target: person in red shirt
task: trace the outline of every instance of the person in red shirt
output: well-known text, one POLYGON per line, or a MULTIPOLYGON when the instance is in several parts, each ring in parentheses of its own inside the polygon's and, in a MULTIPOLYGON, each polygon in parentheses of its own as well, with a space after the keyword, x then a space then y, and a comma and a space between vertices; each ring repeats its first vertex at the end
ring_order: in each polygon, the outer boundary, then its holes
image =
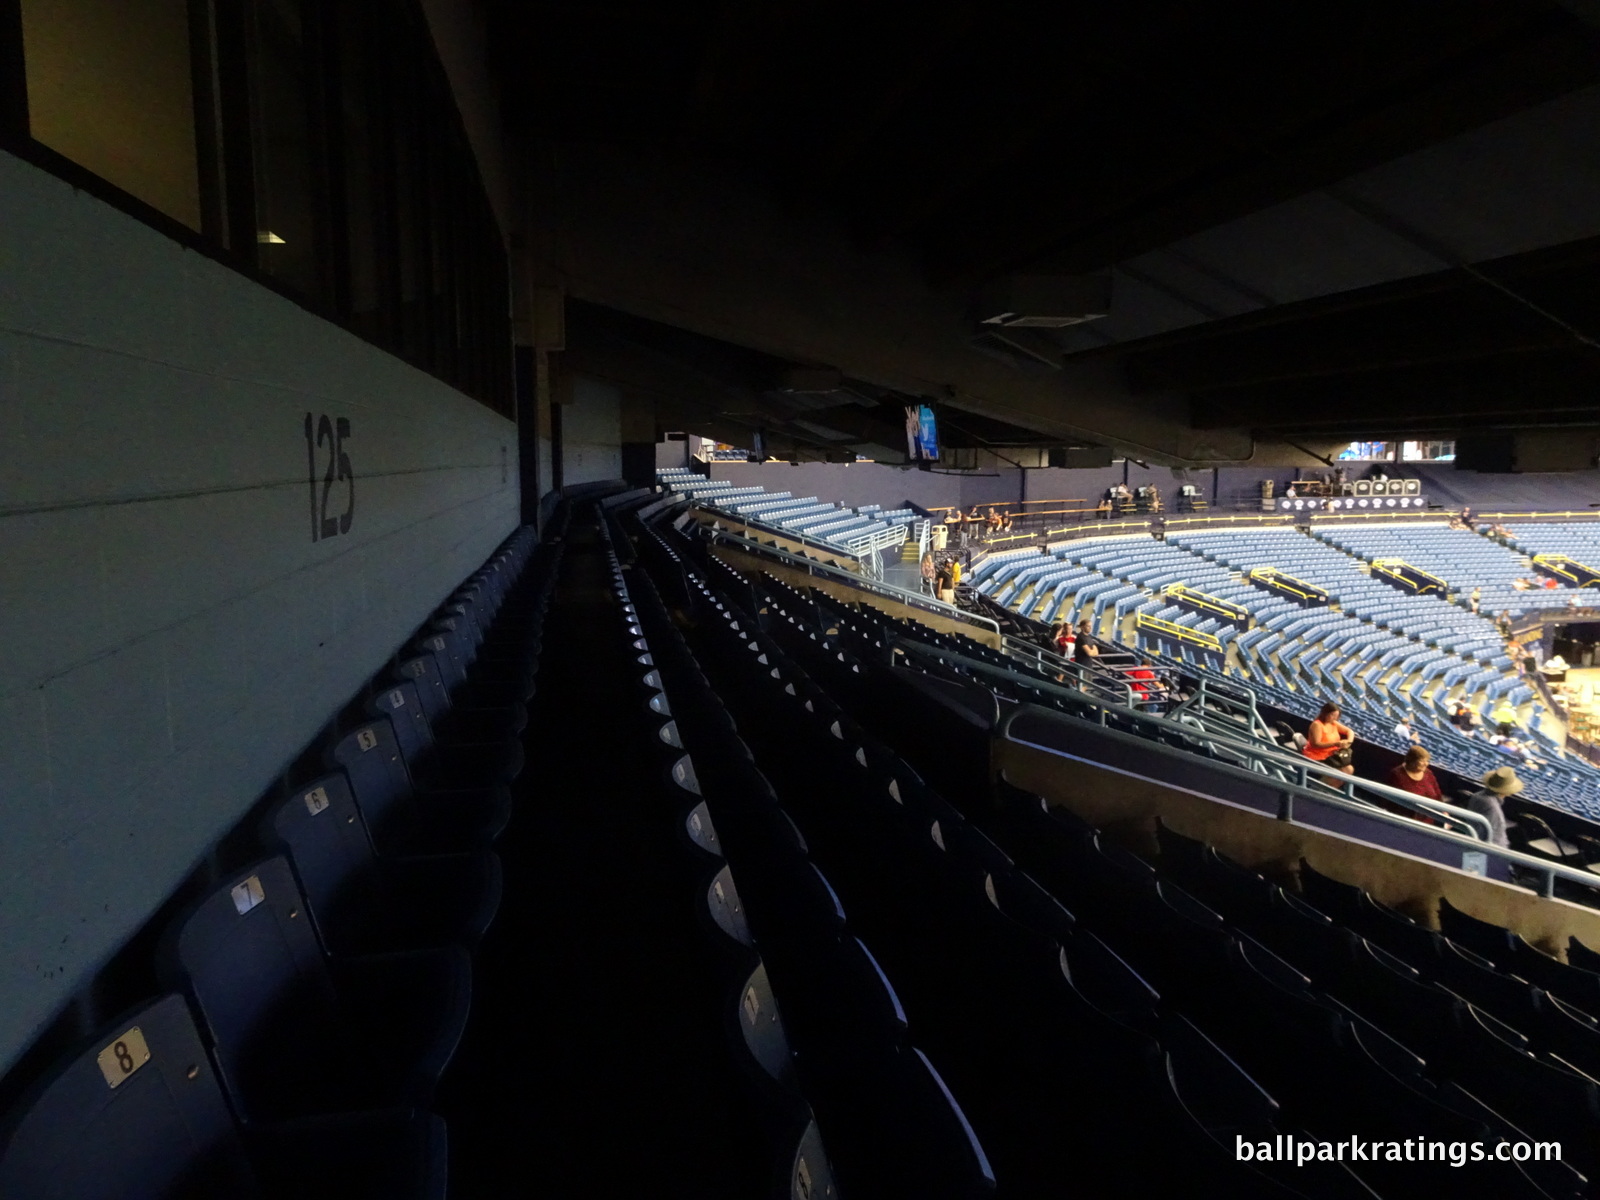
POLYGON ((1428 750, 1420 746, 1414 745, 1407 750, 1403 761, 1392 769, 1385 781, 1390 786, 1427 799, 1442 801, 1444 797, 1436 777, 1429 767, 1430 755, 1428 750))
MULTIPOLYGON (((1417 744, 1409 747, 1402 762, 1391 769, 1384 781, 1390 786, 1423 798, 1439 801, 1444 801, 1442 790, 1436 777, 1429 767, 1430 759, 1429 751, 1417 744)), ((1436 825, 1440 822, 1397 804, 1384 803, 1384 807, 1399 814, 1429 824, 1436 825)))

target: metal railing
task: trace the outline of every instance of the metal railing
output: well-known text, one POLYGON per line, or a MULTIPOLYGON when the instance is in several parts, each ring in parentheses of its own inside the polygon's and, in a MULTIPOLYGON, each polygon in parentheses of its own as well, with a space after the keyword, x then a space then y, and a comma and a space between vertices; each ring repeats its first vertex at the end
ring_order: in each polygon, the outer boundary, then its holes
MULTIPOLYGON (((1287 791, 1275 817, 1289 824, 1296 824, 1294 799, 1298 796, 1317 804, 1327 804, 1357 812, 1367 818, 1408 830, 1457 846, 1462 851, 1491 856, 1540 879, 1539 894, 1546 898, 1554 898, 1557 879, 1580 886, 1590 893, 1600 892, 1600 876, 1505 847, 1497 846, 1483 839, 1446 828, 1423 826, 1412 820, 1325 790, 1314 790, 1298 784, 1284 784, 1287 791)), ((1250 777, 1253 773, 1226 763, 1207 761, 1206 767, 1228 775, 1250 777)), ((1148 744, 1152 753, 1169 756, 1184 752, 1165 744, 1152 742, 1148 744)), ((1471 821, 1477 814, 1455 808, 1447 815, 1458 821, 1471 821)), ((999 735, 1018 744, 1038 745, 1010 735, 1007 722, 1003 722, 999 735)), ((1070 716, 1045 710, 1049 715, 1072 721, 1070 716)), ((1382 786, 1363 783, 1363 787, 1376 791, 1382 786)), ((1037 746, 1047 752, 1054 752, 1050 746, 1037 746)), ((1400 793, 1413 801, 1421 798, 1400 793)))
MULTIPOLYGON (((823 576, 857 589, 934 615, 979 627, 999 638, 1002 634, 998 623, 991 618, 970 612, 922 593, 910 591, 883 580, 870 579, 860 574, 714 526, 701 526, 703 536, 713 544, 728 544, 753 554, 804 569, 809 574, 823 576)), ((792 535, 776 531, 778 536, 792 537, 792 535)))
POLYGON ((1158 636, 1171 639, 1181 644, 1188 644, 1205 651, 1220 654, 1224 651, 1220 640, 1213 634, 1185 626, 1143 612, 1136 614, 1135 629, 1141 631, 1147 630, 1158 636))
MULTIPOLYGON (((1110 701, 1093 693, 1018 674, 993 664, 911 639, 892 637, 891 648, 942 660, 967 672, 1003 679, 1013 684, 1057 694, 1076 703, 1090 703, 1096 711, 1095 723, 1107 727, 1109 718, 1135 723, 1153 743, 1173 748, 1161 738, 1177 738, 1242 761, 1243 768, 1256 775, 1267 775, 1318 800, 1334 800, 1365 813, 1391 815, 1357 795, 1357 789, 1375 794, 1386 801, 1445 822, 1445 828, 1463 830, 1475 841, 1489 841, 1489 820, 1475 813, 1426 799, 1382 783, 1342 776, 1336 784, 1324 778, 1334 769, 1271 744, 1110 701)), ((1600 886, 1600 881, 1590 876, 1590 886, 1600 886)), ((1406 828, 1416 828, 1415 822, 1407 822, 1406 828)))
POLYGON ((1206 720, 1222 720, 1245 730, 1248 736, 1265 743, 1276 744, 1266 720, 1260 715, 1255 691, 1211 677, 1203 672, 1198 674, 1196 686, 1189 697, 1167 713, 1174 719, 1184 722, 1199 721, 1204 729, 1206 720))
POLYGON ((1240 605, 1205 593, 1180 582, 1164 585, 1159 594, 1175 603, 1186 604, 1200 611, 1241 626, 1248 626, 1251 614, 1240 605))
POLYGON ((1109 703, 1140 710, 1151 710, 1170 705, 1182 676, 1176 667, 1147 663, 1135 655, 1127 655, 1133 662, 1125 665, 1103 663, 1098 660, 1091 667, 1068 659, 1034 643, 1016 637, 1005 636, 1001 652, 1040 674, 1058 676, 1064 681, 1070 680, 1073 688, 1098 697, 1109 703), (1133 670, 1148 672, 1148 677, 1137 679, 1130 677, 1133 670))
POLYGON ((1331 594, 1325 589, 1295 577, 1275 567, 1269 566, 1259 566, 1249 570, 1247 576, 1250 581, 1260 583, 1298 599, 1306 600, 1321 604, 1327 604, 1331 594))

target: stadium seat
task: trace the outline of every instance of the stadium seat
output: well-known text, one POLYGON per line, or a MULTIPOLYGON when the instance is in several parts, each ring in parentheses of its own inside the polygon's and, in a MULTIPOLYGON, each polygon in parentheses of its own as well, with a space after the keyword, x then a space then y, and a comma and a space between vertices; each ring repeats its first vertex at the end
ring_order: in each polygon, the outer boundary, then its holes
POLYGON ((460 947, 327 961, 287 861, 276 856, 248 867, 201 900, 166 930, 158 962, 164 981, 192 997, 215 1052, 223 1084, 238 1112, 248 1121, 426 1104, 464 1029, 470 998, 470 959, 460 947))
POLYGON ((443 794, 423 800, 416 795, 407 765, 389 719, 377 717, 343 735, 327 752, 328 767, 342 769, 379 853, 385 856, 484 848, 502 831, 509 818, 509 796, 500 788, 443 794))
MULTIPOLYGON (((368 705, 368 714, 388 719, 418 794, 477 792, 486 794, 514 780, 522 770, 524 759, 520 738, 513 736, 486 742, 442 744, 435 738, 415 684, 405 680, 380 689, 368 705)), ((509 804, 509 797, 494 796, 492 802, 509 804)))
POLYGON ((384 859, 376 855, 343 773, 335 773, 307 782, 264 816, 260 834, 264 846, 288 854, 323 943, 334 954, 403 950, 454 944, 473 947, 487 930, 498 908, 502 890, 501 861, 490 851, 384 859))
POLYGON ((237 1126, 182 996, 167 995, 122 1016, 84 1051, 45 1076, 0 1133, 0 1194, 11 1200, 176 1200, 231 1196, 310 1196, 326 1194, 330 1183, 351 1200, 444 1200, 447 1168, 444 1123, 431 1114, 393 1110, 237 1126))

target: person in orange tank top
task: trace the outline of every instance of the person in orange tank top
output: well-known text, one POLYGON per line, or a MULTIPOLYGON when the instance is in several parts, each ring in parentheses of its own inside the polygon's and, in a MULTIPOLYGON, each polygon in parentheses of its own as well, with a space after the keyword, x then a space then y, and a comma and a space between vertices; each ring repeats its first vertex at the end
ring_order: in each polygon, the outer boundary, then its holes
POLYGON ((1309 726, 1304 754, 1313 760, 1326 763, 1347 774, 1355 774, 1349 753, 1354 741, 1353 730, 1338 721, 1341 711, 1337 704, 1327 702, 1309 726))

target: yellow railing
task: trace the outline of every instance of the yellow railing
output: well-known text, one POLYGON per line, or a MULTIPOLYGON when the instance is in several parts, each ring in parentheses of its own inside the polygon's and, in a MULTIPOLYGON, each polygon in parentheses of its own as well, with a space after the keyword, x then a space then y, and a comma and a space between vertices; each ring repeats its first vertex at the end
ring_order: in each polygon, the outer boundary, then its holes
POLYGON ((1532 557, 1533 564, 1546 568, 1559 577, 1579 587, 1600 587, 1600 571, 1567 555, 1561 554, 1537 554, 1532 557), (1587 579, 1570 569, 1576 566, 1589 574, 1587 579))
POLYGON ((1251 569, 1248 578, 1268 584, 1280 590, 1309 600, 1326 601, 1329 593, 1317 586, 1291 576, 1275 567, 1265 566, 1251 569))
POLYGON ((1190 588, 1180 582, 1166 585, 1162 590, 1163 595, 1182 601, 1202 610, 1224 618, 1235 623, 1248 622, 1248 614, 1246 610, 1235 604, 1190 588))
MULTIPOLYGON (((1272 513, 1251 513, 1229 514, 1209 512, 1185 517, 1168 516, 1163 524, 1168 531, 1178 528, 1214 528, 1240 525, 1263 526, 1286 526, 1294 524, 1295 516, 1272 513)), ((1432 511, 1364 511, 1335 513, 1319 510, 1314 515, 1317 524, 1331 521, 1359 521, 1367 523, 1447 521, 1455 513, 1449 509, 1432 511)), ((984 540, 990 545, 1093 531, 1101 534, 1124 529, 1148 529, 1150 520, 1142 517, 1134 520, 1119 519, 1101 520, 984 540)), ((1600 521, 1600 509, 1544 512, 1484 512, 1473 515, 1475 523, 1489 521, 1500 523, 1509 520, 1580 518, 1590 521, 1600 521)))
POLYGON ((1372 560, 1373 570, 1391 578, 1410 590, 1419 594, 1423 593, 1427 586, 1434 586, 1442 593, 1448 590, 1446 581, 1401 559, 1391 557, 1372 560), (1419 584, 1395 569, 1401 567, 1426 580, 1428 584, 1419 584))
POLYGON ((1401 520, 1447 522, 1453 514, 1446 511, 1370 511, 1336 512, 1320 511, 1316 512, 1317 524, 1332 520, 1362 520, 1372 524, 1388 523, 1401 520))
POLYGON ((1143 613, 1138 613, 1136 619, 1136 628, 1153 630, 1163 635, 1220 654, 1222 649, 1220 640, 1213 634, 1203 632, 1143 613))
POLYGON ((1600 518, 1600 511, 1593 509, 1579 510, 1502 512, 1485 512, 1474 514, 1473 520, 1476 522, 1493 519, 1496 523, 1506 519, 1514 520, 1523 519, 1584 518, 1592 521, 1600 518))

